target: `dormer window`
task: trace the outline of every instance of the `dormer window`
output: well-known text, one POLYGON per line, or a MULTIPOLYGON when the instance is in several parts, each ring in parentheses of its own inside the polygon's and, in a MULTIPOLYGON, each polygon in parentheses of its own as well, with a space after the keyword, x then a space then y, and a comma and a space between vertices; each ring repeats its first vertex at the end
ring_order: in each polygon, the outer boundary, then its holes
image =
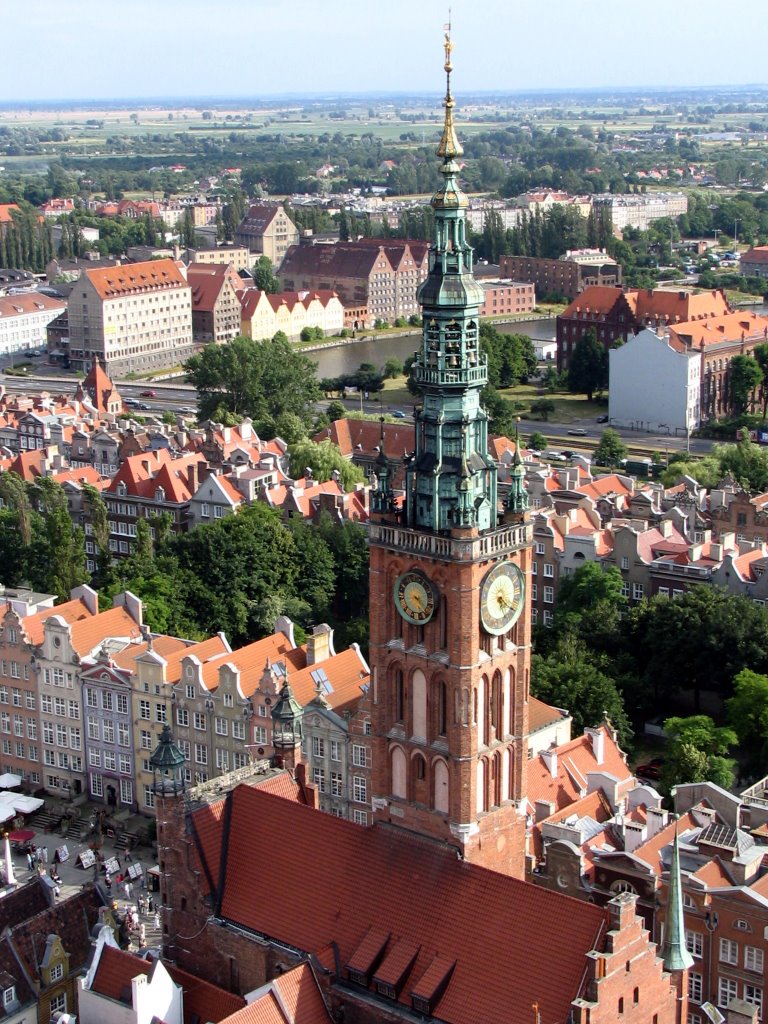
POLYGON ((50 982, 53 983, 62 979, 64 975, 64 968, 62 963, 58 963, 51 966, 50 971, 50 982))
POLYGON ((122 496, 126 495, 127 491, 126 485, 122 480, 118 485, 117 489, 117 493, 122 496))
POLYGON ((166 499, 166 495, 164 490, 162 487, 158 487, 155 492, 155 500, 159 502, 164 502, 166 499))
POLYGON ((17 1001, 16 998, 15 986, 12 985, 3 989, 3 1006, 6 1011, 17 1001))

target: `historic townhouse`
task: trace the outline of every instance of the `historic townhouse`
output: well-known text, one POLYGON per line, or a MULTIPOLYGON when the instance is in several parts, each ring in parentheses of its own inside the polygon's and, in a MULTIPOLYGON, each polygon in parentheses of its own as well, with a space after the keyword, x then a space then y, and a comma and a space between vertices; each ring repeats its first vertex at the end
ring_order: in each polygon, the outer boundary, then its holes
POLYGON ((241 311, 241 332, 244 336, 259 340, 273 337, 280 330, 290 339, 297 340, 304 328, 320 328, 325 336, 338 334, 345 325, 345 309, 336 291, 315 289, 309 290, 287 291, 271 294, 252 288, 248 288, 240 293, 241 311))
POLYGON ((141 637, 142 619, 141 601, 127 592, 115 598, 116 606, 109 610, 71 623, 55 612, 43 622, 43 638, 36 651, 40 708, 40 730, 45 789, 54 794, 78 796, 87 784, 85 757, 83 697, 79 677, 82 660, 96 653, 105 642, 113 642, 119 646, 141 637))
MULTIPOLYGON (((223 633, 214 637, 196 644, 183 641, 173 644, 161 640, 149 642, 146 648, 133 659, 132 690, 132 719, 134 723, 134 756, 136 792, 139 810, 146 813, 154 808, 154 796, 152 788, 152 770, 149 759, 165 722, 185 720, 185 714, 174 713, 174 689, 184 674, 186 666, 182 665, 182 659, 188 654, 201 663, 231 651, 223 633)), ((184 682, 184 694, 196 692, 192 683, 184 682)), ((190 765, 188 782, 192 780, 192 769, 190 765)), ((204 708, 203 697, 199 703, 204 708)))
MULTIPOLYGON (((73 591, 71 600, 54 607, 52 596, 27 593, 13 596, 7 590, 3 596, 4 603, 0 639, 0 732, 2 736, 2 771, 15 773, 35 786, 44 784, 43 763, 47 756, 42 752, 41 703, 38 685, 37 651, 43 639, 45 621, 55 615, 61 621, 70 624, 95 617, 98 612, 98 595, 88 587, 81 587, 73 591)), ((71 708, 63 693, 55 703, 49 696, 45 707, 50 705, 66 719, 68 711, 75 711, 74 696, 71 708)))

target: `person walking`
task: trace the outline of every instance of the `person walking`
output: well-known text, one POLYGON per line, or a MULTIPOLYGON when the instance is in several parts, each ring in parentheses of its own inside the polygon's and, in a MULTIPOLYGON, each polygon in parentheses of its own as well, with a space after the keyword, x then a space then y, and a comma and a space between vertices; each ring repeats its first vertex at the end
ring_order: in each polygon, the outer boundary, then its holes
POLYGON ((130 880, 126 880, 124 884, 124 888, 126 899, 131 900, 132 896, 132 885, 130 880))
POLYGON ((42 847, 42 856, 43 862, 46 866, 48 863, 48 851, 46 846, 42 847))
POLYGON ((154 928, 158 931, 160 928, 161 923, 160 920, 160 915, 159 910, 156 910, 154 917, 154 928))
POLYGON ((30 872, 34 870, 35 865, 34 860, 34 856, 31 850, 27 850, 27 859, 28 867, 30 872))

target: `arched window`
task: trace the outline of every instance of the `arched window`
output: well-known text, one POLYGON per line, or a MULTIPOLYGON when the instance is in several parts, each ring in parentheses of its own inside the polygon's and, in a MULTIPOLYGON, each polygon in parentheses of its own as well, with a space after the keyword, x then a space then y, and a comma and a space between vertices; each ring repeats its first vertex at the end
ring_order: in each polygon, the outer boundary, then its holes
POLYGON ((414 781, 418 782, 423 781, 426 777, 426 762, 424 758, 421 754, 417 754, 412 760, 413 772, 414 781))
POLYGON ((392 792, 393 796, 405 799, 407 798, 407 764, 405 754, 401 747, 396 747, 392 750, 391 757, 392 779, 392 792))
POLYGON ((413 716, 412 727, 412 735, 425 741, 427 737, 427 683, 423 672, 417 669, 414 673, 411 681, 412 693, 412 712, 413 716))
POLYGON ((478 680, 476 692, 476 703, 475 714, 477 729, 477 741, 479 746, 485 746, 487 742, 486 737, 486 678, 483 676, 478 680))
POLYGON ((400 722, 404 721, 405 708, 404 679, 402 670, 398 669, 395 671, 394 684, 394 718, 396 722, 400 722))
POLYGON ((513 748, 507 748, 506 759, 506 784, 504 789, 507 799, 514 800, 515 796, 514 754, 513 748))
POLYGON ((439 736, 445 736, 447 733, 447 684, 442 680, 437 683, 437 732, 439 736))
POLYGON ((449 778, 448 769, 445 761, 439 759, 434 764, 433 776, 434 780, 434 792, 433 799, 435 811, 447 814, 449 811, 449 778))
POLYGON ((637 896, 637 890, 633 884, 626 880, 621 879, 613 882, 610 887, 610 891, 615 894, 622 893, 629 893, 637 896))
POLYGON ((491 767, 492 773, 492 793, 491 802, 493 806, 500 806, 503 798, 502 783, 502 757, 499 751, 494 756, 491 767))
POLYGON ((487 765, 484 759, 480 759, 477 765, 476 788, 476 812, 479 813, 487 810, 486 798, 487 788, 487 765))

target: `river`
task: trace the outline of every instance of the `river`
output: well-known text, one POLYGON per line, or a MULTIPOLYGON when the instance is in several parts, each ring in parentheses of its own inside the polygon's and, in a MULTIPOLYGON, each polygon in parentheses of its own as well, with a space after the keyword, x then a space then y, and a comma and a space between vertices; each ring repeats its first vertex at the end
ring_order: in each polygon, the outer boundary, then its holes
MULTIPOLYGON (((368 335, 365 340, 331 346, 307 352, 308 357, 318 363, 317 378, 333 378, 352 373, 363 363, 370 363, 378 368, 383 367, 388 359, 397 359, 402 362, 420 348, 421 337, 420 332, 406 335, 368 335)), ((533 338, 553 339, 555 335, 555 318, 538 318, 533 320, 523 320, 494 325, 503 333, 513 333, 526 334, 533 338)))

